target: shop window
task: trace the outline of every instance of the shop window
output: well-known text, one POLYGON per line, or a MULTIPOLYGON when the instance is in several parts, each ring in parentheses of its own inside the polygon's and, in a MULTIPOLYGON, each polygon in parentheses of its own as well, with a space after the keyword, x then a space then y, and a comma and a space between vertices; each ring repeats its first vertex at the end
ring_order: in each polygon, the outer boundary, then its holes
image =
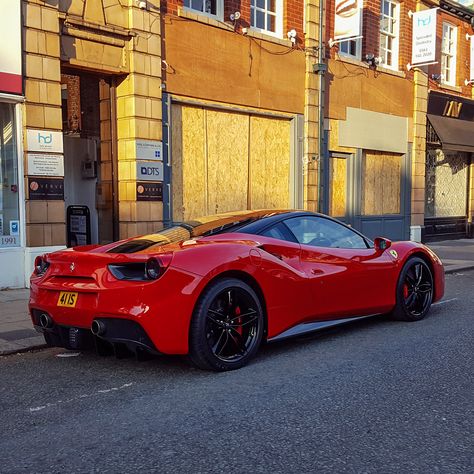
POLYGON ((362 215, 376 215, 399 214, 401 209, 400 203, 402 155, 375 151, 366 151, 363 156, 362 171, 362 215))
POLYGON ((283 13, 283 4, 282 0, 251 0, 251 28, 266 34, 281 37, 282 35, 283 13))
POLYGON ((432 149, 427 152, 426 177, 426 198, 425 217, 465 217, 467 213, 468 185, 469 177, 469 154, 461 152, 445 152, 440 149, 432 149))
POLYGON ((443 83, 450 85, 456 85, 456 67, 457 45, 457 28, 449 23, 443 22, 441 54, 441 79, 443 83))
POLYGON ((391 69, 398 69, 399 32, 399 10, 400 12, 399 3, 391 0, 382 0, 381 5, 380 36, 380 47, 379 51, 381 58, 381 65, 391 69))
POLYGON ((223 0, 184 0, 184 6, 189 9, 202 13, 216 17, 222 20, 223 16, 223 0))
POLYGON ((357 39, 352 39, 341 41, 339 44, 339 55, 349 57, 360 60, 361 56, 361 38, 357 39))
POLYGON ((0 247, 14 247, 20 245, 19 203, 18 194, 19 187, 18 176, 18 155, 17 150, 14 108, 13 104, 0 103, 0 247))

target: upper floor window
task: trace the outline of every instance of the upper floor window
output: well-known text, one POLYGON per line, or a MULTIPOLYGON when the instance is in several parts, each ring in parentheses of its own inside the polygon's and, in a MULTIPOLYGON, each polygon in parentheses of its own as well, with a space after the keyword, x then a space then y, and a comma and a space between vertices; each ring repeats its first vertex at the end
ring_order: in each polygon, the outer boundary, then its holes
POLYGON ((223 10, 223 0, 184 0, 184 7, 203 13, 214 16, 221 19, 223 10))
POLYGON ((457 44, 457 28, 449 23, 443 22, 441 54, 441 72, 442 82, 449 85, 456 85, 456 66, 457 44))
POLYGON ((283 7, 282 0, 251 0, 251 27, 256 30, 264 33, 280 37, 282 36, 283 22, 283 7))
POLYGON ((339 54, 345 56, 360 60, 361 56, 361 38, 357 39, 350 39, 339 42, 339 54))
POLYGON ((382 0, 381 5, 380 36, 380 46, 379 53, 381 57, 381 65, 393 69, 398 69, 399 32, 399 10, 400 12, 399 3, 392 0, 382 0))

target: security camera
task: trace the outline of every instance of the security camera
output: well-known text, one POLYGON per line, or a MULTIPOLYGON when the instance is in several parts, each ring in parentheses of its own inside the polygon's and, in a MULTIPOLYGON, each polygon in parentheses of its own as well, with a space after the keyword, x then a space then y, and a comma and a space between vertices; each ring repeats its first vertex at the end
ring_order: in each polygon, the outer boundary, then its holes
POLYGON ((240 19, 241 15, 242 14, 238 11, 234 12, 236 13, 231 13, 230 16, 230 20, 232 21, 236 21, 236 20, 240 19))
POLYGON ((296 43, 297 31, 294 29, 292 29, 288 31, 287 34, 288 39, 294 44, 296 43))
POLYGON ((142 0, 138 1, 137 0, 137 4, 140 9, 145 10, 147 9, 147 2, 142 0))

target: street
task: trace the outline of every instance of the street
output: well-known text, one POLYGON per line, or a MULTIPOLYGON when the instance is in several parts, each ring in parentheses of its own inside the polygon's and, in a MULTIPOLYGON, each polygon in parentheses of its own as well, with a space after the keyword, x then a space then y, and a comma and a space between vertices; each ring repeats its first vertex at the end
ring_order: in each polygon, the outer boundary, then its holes
POLYGON ((92 353, 82 353, 76 357, 58 357, 66 352, 60 348, 0 357, 0 409, 1 417, 0 454, 2 473, 79 472, 219 472, 442 473, 465 473, 474 471, 474 337, 473 302, 474 275, 472 271, 446 276, 447 287, 444 301, 434 306, 426 319, 416 323, 393 322, 383 318, 372 318, 306 337, 266 346, 249 366, 237 371, 225 373, 208 373, 192 368, 180 357, 164 357, 144 362, 99 357, 92 353))

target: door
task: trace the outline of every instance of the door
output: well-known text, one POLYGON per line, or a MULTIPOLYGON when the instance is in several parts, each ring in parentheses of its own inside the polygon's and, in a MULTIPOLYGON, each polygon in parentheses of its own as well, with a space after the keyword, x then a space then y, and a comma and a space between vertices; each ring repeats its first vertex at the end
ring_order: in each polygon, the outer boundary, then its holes
POLYGON ((285 223, 301 245, 301 253, 300 260, 302 269, 308 277, 308 287, 306 293, 308 297, 308 308, 307 321, 337 317, 358 316, 388 311, 393 304, 395 294, 393 280, 394 262, 385 252, 378 252, 368 246, 367 242, 362 236, 346 226, 322 216, 305 216, 286 219, 285 223))

